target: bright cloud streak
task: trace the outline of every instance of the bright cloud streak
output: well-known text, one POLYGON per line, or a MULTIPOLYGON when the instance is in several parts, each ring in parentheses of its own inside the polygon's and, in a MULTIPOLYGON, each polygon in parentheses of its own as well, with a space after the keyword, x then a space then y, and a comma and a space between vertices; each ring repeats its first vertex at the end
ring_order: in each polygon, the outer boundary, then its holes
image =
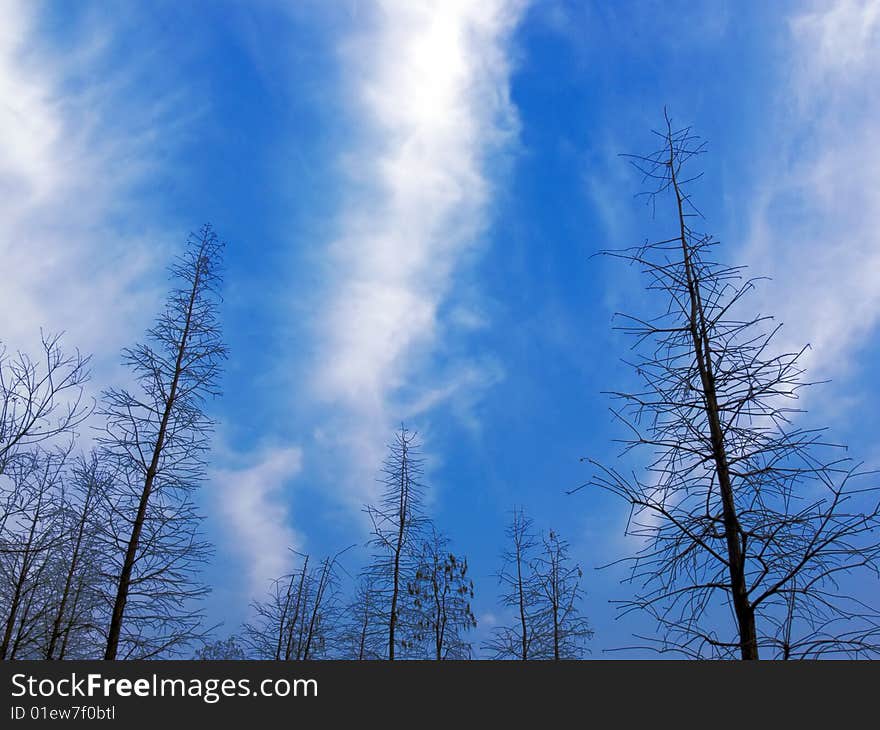
POLYGON ((211 488, 217 509, 225 523, 246 572, 248 596, 262 595, 271 580, 278 578, 289 569, 292 555, 290 550, 299 547, 302 540, 289 525, 288 497, 284 486, 302 470, 302 451, 296 447, 270 449, 258 454, 245 465, 213 472, 211 478, 211 488))
POLYGON ((0 4, 0 182, 0 261, 6 274, 0 291, 1 333, 7 348, 33 350, 42 327, 49 332, 67 331, 63 346, 97 353, 96 367, 117 365, 119 347, 139 336, 154 305, 161 276, 165 239, 143 205, 135 202, 134 188, 155 165, 154 156, 167 146, 156 147, 160 100, 145 102, 126 85, 128 72, 106 73, 106 28, 87 22, 75 51, 61 54, 41 40, 39 4, 6 0, 0 4), (103 82, 74 89, 69 80, 97 75, 100 68, 103 82), (124 93, 126 104, 118 103, 124 93))
POLYGON ((844 0, 792 18, 790 87, 783 90, 783 115, 777 156, 769 160, 774 169, 758 192, 748 256, 755 271, 772 276, 774 282, 760 287, 767 297, 763 308, 785 322, 785 345, 792 348, 808 341, 812 346, 808 361, 811 376, 838 376, 880 321, 880 124, 880 88, 875 79, 880 63, 880 1, 844 0))
MULTIPOLYGON (((454 323, 440 312, 453 291, 453 279, 465 257, 477 247, 488 222, 492 192, 490 161, 516 134, 517 120, 508 93, 510 65, 506 51, 506 41, 522 10, 521 2, 449 0, 419 2, 381 0, 368 30, 346 48, 347 67, 352 70, 352 92, 363 136, 351 153, 349 169, 357 190, 341 215, 342 236, 331 246, 331 282, 317 327, 320 343, 314 388, 319 399, 342 407, 347 421, 340 439, 356 452, 353 460, 368 473, 375 465, 389 428, 435 398, 425 394, 449 393, 451 383, 475 384, 471 365, 470 376, 438 374, 433 360, 440 337, 454 323)), ((494 373, 476 381, 491 382, 494 373)), ((454 320, 462 321, 460 308, 454 320)))

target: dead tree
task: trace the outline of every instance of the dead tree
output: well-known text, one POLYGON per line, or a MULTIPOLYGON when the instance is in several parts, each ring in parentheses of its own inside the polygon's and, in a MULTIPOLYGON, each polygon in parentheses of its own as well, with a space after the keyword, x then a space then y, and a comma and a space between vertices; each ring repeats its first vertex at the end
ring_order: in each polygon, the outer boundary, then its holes
POLYGON ((497 574, 502 587, 501 604, 515 615, 510 624, 496 627, 490 639, 482 646, 494 659, 540 660, 581 659, 588 651, 586 644, 593 634, 588 621, 581 613, 583 593, 580 583, 583 575, 579 565, 571 563, 569 545, 552 530, 540 539, 534 533, 532 520, 520 509, 514 508, 511 522, 506 531, 509 545, 503 554, 502 570, 497 574))
POLYGON ((413 579, 418 566, 418 549, 421 544, 427 522, 421 507, 424 487, 421 482, 423 466, 418 450, 417 434, 402 426, 396 433, 383 467, 383 491, 378 505, 364 508, 372 524, 372 535, 370 543, 374 550, 374 556, 365 576, 370 582, 377 621, 386 627, 387 660, 395 660, 397 648, 406 648, 401 645, 401 626, 403 594, 409 581, 413 579))
POLYGON ((380 613, 378 597, 368 576, 361 576, 357 584, 353 595, 345 607, 340 618, 339 643, 339 657, 343 659, 362 660, 381 660, 387 656, 387 626, 380 622, 380 613))
POLYGON ((140 392, 118 389, 106 390, 101 411, 108 423, 100 439, 107 462, 111 463, 118 482, 110 496, 112 513, 119 517, 108 527, 106 540, 118 556, 112 565, 110 610, 104 659, 153 657, 177 650, 196 634, 201 617, 194 601, 207 590, 197 582, 197 575, 210 550, 199 534, 200 518, 192 502, 192 494, 204 477, 204 459, 213 425, 205 411, 207 399, 218 395, 217 379, 226 356, 218 318, 223 245, 208 225, 187 240, 186 250, 171 267, 172 288, 163 311, 147 334, 147 341, 123 352, 124 363, 136 377, 140 392))
POLYGON ((594 635, 588 621, 580 612, 584 596, 581 584, 583 573, 579 565, 572 562, 569 552, 569 544, 552 529, 542 540, 542 547, 533 564, 534 578, 538 588, 536 604, 537 610, 531 658, 559 660, 583 658, 589 651, 587 643, 594 635))
POLYGON ((75 657, 91 656, 89 649, 100 640, 95 631, 101 602, 101 565, 103 558, 99 551, 98 537, 101 524, 108 518, 101 508, 106 502, 105 496, 113 483, 113 476, 104 469, 96 452, 92 452, 89 457, 80 457, 67 476, 68 487, 64 499, 62 521, 64 537, 57 553, 59 584, 57 594, 53 599, 52 617, 45 648, 44 659, 66 659, 72 652, 75 657))
POLYGON ((14 357, 8 354, 6 348, 0 342, 0 476, 5 472, 18 454, 26 455, 37 446, 55 440, 62 442, 69 441, 75 430, 89 415, 93 406, 83 398, 83 387, 89 376, 88 368, 89 358, 76 351, 72 354, 65 354, 60 347, 60 335, 41 337, 42 349, 40 358, 36 360, 19 351, 14 357))
POLYGON ((338 560, 341 553, 325 558, 316 565, 310 565, 310 555, 294 553, 302 563, 293 572, 273 581, 268 600, 255 602, 252 606, 256 615, 255 623, 246 623, 242 630, 242 640, 257 658, 287 661, 326 658, 336 650, 336 628, 339 621, 338 610, 338 560))
POLYGON ((471 606, 474 595, 473 581, 468 577, 467 560, 449 551, 449 539, 433 530, 421 547, 415 577, 408 583, 406 605, 409 615, 406 623, 409 627, 409 636, 404 639, 407 648, 415 653, 434 660, 458 659, 471 659, 472 647, 465 637, 465 633, 475 628, 477 624, 471 606))
POLYGON ((2 611, 0 629, 0 659, 35 658, 45 637, 45 629, 52 604, 50 591, 48 587, 54 555, 63 542, 62 513, 60 506, 62 472, 70 449, 45 450, 36 448, 18 456, 9 466, 6 477, 11 481, 15 496, 12 516, 4 523, 0 539, 0 607, 2 611))
POLYGON ((850 580, 878 572, 880 512, 876 488, 865 481, 865 474, 829 442, 824 430, 805 427, 796 402, 804 385, 799 352, 779 352, 773 339, 779 328, 770 317, 746 314, 744 297, 754 288, 755 280, 746 278, 743 268, 717 263, 713 238, 692 228, 699 215, 688 190, 698 175, 684 169, 705 147, 689 128, 675 129, 667 116, 657 153, 629 158, 650 186, 646 195, 658 211, 668 200, 670 232, 661 240, 611 254, 641 268, 650 294, 658 300, 656 313, 640 317, 621 314, 621 329, 635 337, 633 368, 641 384, 635 392, 614 392, 621 405, 615 413, 630 431, 623 448, 650 454, 644 476, 600 464, 592 482, 613 491, 632 505, 628 533, 641 541, 641 548, 628 559, 637 594, 621 608, 645 610, 656 620, 659 634, 655 648, 688 656, 758 659, 760 655, 783 658, 870 655, 878 650, 880 614, 857 599, 850 580))
POLYGON ((520 509, 514 508, 511 521, 505 532, 509 543, 502 556, 502 567, 497 576, 503 592, 500 599, 503 606, 515 614, 515 620, 508 626, 495 627, 491 638, 484 643, 484 648, 494 659, 512 659, 527 660, 533 658, 531 651, 537 633, 535 605, 539 587, 534 579, 532 568, 538 543, 533 531, 533 521, 520 509))

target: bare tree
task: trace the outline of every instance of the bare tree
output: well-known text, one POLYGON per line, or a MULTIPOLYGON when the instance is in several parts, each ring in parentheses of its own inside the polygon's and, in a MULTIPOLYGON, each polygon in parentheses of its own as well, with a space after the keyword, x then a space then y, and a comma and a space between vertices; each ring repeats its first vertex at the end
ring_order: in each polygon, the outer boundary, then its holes
POLYGON ((610 489, 632 505, 628 532, 641 541, 641 549, 631 557, 631 581, 638 586, 635 598, 622 604, 623 610, 644 609, 657 621, 660 635, 656 648, 695 657, 758 659, 760 654, 782 658, 867 655, 877 652, 880 614, 856 598, 850 580, 878 573, 880 510, 876 487, 865 483, 859 468, 829 443, 824 431, 796 425, 796 400, 805 384, 799 362, 803 351, 777 353, 773 337, 779 330, 770 317, 744 314, 744 298, 755 286, 740 267, 722 265, 714 259, 715 240, 691 227, 699 215, 688 190, 698 175, 685 171, 686 164, 705 149, 689 128, 674 129, 667 115, 659 152, 629 158, 651 186, 647 194, 654 207, 669 199, 673 232, 655 242, 611 254, 639 266, 648 280, 647 290, 661 301, 655 315, 641 317, 622 315, 622 329, 635 337, 633 367, 642 385, 637 392, 615 392, 622 405, 616 412, 631 434, 623 441, 626 452, 639 446, 651 454, 644 477, 600 464, 592 483, 610 489))
POLYGON ((192 494, 204 477, 204 458, 213 424, 205 412, 206 400, 218 394, 217 381, 227 351, 222 341, 218 310, 223 245, 208 224, 188 239, 185 251, 170 268, 173 286, 163 311, 147 334, 147 342, 123 351, 124 362, 136 376, 140 393, 119 389, 106 390, 102 412, 108 422, 100 441, 118 479, 110 499, 114 518, 105 535, 110 547, 119 557, 114 560, 105 659, 149 657, 176 650, 196 635, 201 615, 193 602, 207 590, 197 583, 196 576, 210 549, 197 530, 201 519, 192 503, 192 494))
POLYGON ((584 574, 579 565, 573 563, 569 554, 569 544, 551 529, 542 539, 542 550, 534 561, 533 570, 538 590, 536 623, 531 658, 560 660, 583 658, 589 651, 586 643, 594 636, 588 621, 580 612, 584 595, 580 584, 584 574))
POLYGON ((70 485, 66 491, 61 518, 64 538, 59 547, 56 558, 58 564, 56 572, 60 579, 57 595, 53 596, 51 625, 48 632, 44 659, 65 659, 72 652, 75 657, 92 656, 91 647, 100 641, 95 631, 101 605, 101 565, 103 559, 98 538, 102 524, 108 516, 100 509, 105 503, 105 495, 113 484, 113 475, 105 471, 96 451, 86 457, 80 457, 65 478, 70 485))
POLYGON ((11 357, 0 342, 0 475, 6 472, 16 455, 27 455, 37 445, 57 439, 68 441, 77 427, 91 412, 93 406, 84 399, 83 387, 89 376, 88 368, 89 358, 76 351, 72 354, 65 354, 60 347, 60 335, 49 336, 41 335, 42 348, 41 357, 36 361, 22 351, 11 357))
POLYGON ((520 509, 514 508, 511 521, 506 530, 506 536, 509 543, 502 556, 502 567, 497 576, 503 591, 500 599, 503 606, 514 611, 516 618, 512 625, 495 627, 491 638, 483 646, 495 659, 513 659, 526 660, 533 658, 531 652, 537 633, 535 604, 539 589, 534 579, 532 569, 537 540, 533 532, 533 521, 520 509))
POLYGON ((359 660, 374 660, 383 659, 387 654, 387 627, 381 619, 380 604, 380 597, 373 587, 369 576, 362 576, 357 586, 353 598, 345 610, 341 633, 341 652, 343 658, 359 660))
POLYGON ((401 639, 400 622, 402 615, 402 594, 418 567, 418 549, 422 541, 427 521, 422 512, 421 504, 424 488, 421 482, 423 467, 416 434, 402 426, 396 433, 383 467, 383 492, 378 505, 364 508, 372 524, 372 536, 370 543, 374 549, 374 557, 366 573, 372 587, 371 595, 377 614, 377 620, 387 628, 387 658, 394 661, 401 639))
POLYGON ((7 471, 15 498, 8 503, 13 506, 0 534, 0 577, 2 608, 2 623, 0 627, 0 659, 33 657, 45 635, 46 618, 51 608, 50 592, 47 586, 53 563, 53 553, 62 544, 63 538, 60 501, 62 472, 70 450, 57 448, 48 451, 40 448, 19 454, 7 471))
POLYGON ((556 660, 581 658, 589 651, 585 643, 594 636, 588 621, 580 612, 584 596, 580 583, 583 576, 582 569, 571 561, 568 543, 552 530, 540 539, 534 533, 532 520, 520 509, 515 508, 506 533, 509 545, 503 554, 502 570, 497 574, 503 590, 501 604, 516 614, 511 624, 496 627, 491 638, 483 645, 493 658, 527 660, 551 659, 556 660))
POLYGON ((341 553, 326 558, 310 568, 310 555, 295 553, 301 562, 298 568, 286 575, 273 581, 268 600, 255 602, 253 608, 256 614, 255 623, 246 623, 243 628, 243 640, 257 658, 288 661, 323 658, 332 654, 336 647, 336 631, 338 622, 338 560, 341 553))
POLYGON ((60 347, 61 335, 41 335, 41 356, 35 359, 19 351, 12 357, 0 343, 0 576, 0 604, 3 622, 0 634, 0 658, 32 657, 38 655, 40 642, 45 641, 47 614, 51 611, 49 586, 56 552, 63 539, 61 521, 63 496, 62 473, 76 436, 76 429, 91 413, 93 405, 84 399, 84 385, 88 379, 88 358, 77 352, 65 354, 60 347))
POLYGON ((455 659, 471 659, 472 646, 465 638, 465 632, 476 628, 477 623, 470 604, 474 596, 473 581, 467 576, 467 560, 449 551, 449 539, 435 531, 421 545, 416 576, 408 583, 407 608, 410 614, 407 624, 410 628, 408 637, 404 639, 408 649, 421 653, 427 658, 438 660, 455 659))

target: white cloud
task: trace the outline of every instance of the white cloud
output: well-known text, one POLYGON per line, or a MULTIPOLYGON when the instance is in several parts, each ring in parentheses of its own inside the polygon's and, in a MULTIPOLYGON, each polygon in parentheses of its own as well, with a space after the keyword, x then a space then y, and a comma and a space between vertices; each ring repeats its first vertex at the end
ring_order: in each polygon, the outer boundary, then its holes
POLYGON ((840 375, 880 321, 880 123, 880 87, 875 76, 880 64, 880 1, 844 0, 796 15, 791 21, 789 84, 779 90, 774 152, 767 161, 764 181, 752 198, 751 237, 746 256, 756 273, 771 275, 773 283, 763 285, 764 309, 785 323, 784 344, 790 348, 809 341, 812 347, 807 363, 814 378, 840 375))
POLYGON ((228 544, 236 547, 247 578, 247 590, 251 596, 262 595, 270 581, 281 576, 291 567, 291 548, 301 547, 302 538, 289 526, 289 496, 285 487, 302 469, 302 451, 297 447, 268 448, 257 454, 244 465, 214 471, 211 475, 210 488, 217 511, 232 538, 228 544))
POLYGON ((9 348, 33 350, 41 327, 50 332, 66 331, 65 346, 98 354, 97 367, 117 365, 119 347, 139 336, 158 302, 167 238, 146 204, 138 204, 135 189, 158 164, 173 135, 164 135, 159 143, 159 126, 165 125, 162 93, 146 98, 127 77, 131 70, 108 61, 110 34, 106 22, 82 15, 76 29, 66 29, 75 37, 64 51, 52 46, 43 26, 42 4, 4 0, 0 4, 0 186, 0 265, 4 273, 0 296, 0 335, 9 348))
POLYGON ((455 384, 470 385, 481 378, 441 371, 434 359, 454 323, 476 323, 479 315, 465 316, 460 306, 451 319, 441 312, 454 290, 454 277, 478 246, 488 222, 492 191, 490 170, 492 158, 516 135, 516 115, 508 96, 509 64, 505 43, 522 9, 521 1, 426 0, 422 2, 380 0, 362 32, 343 49, 354 109, 362 133, 346 162, 355 189, 340 216, 341 235, 330 248, 329 284, 316 327, 319 343, 313 391, 321 401, 335 404, 345 413, 344 426, 337 431, 368 490, 389 427, 455 390, 455 384))
POLYGON ((812 85, 816 83, 827 84, 847 83, 856 80, 870 80, 865 74, 873 75, 880 39, 880 4, 875 0, 839 0, 794 17, 790 25, 801 54, 797 61, 801 81, 812 85))

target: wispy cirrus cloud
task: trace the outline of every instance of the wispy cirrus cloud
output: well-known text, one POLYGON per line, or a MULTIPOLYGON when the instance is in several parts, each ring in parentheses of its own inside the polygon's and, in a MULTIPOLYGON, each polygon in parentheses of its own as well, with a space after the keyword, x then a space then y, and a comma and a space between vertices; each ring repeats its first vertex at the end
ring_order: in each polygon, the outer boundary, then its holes
POLYGON ((176 124, 169 122, 164 94, 139 89, 131 69, 111 60, 111 23, 83 10, 67 30, 77 38, 64 50, 53 44, 51 33, 46 32, 42 4, 15 0, 0 2, 0 198, 0 259, 5 273, 0 293, 0 336, 9 348, 33 349, 42 328, 51 332, 67 331, 65 345, 96 353, 96 368, 116 366, 119 347, 140 334, 159 297, 167 236, 138 186, 164 162, 162 155, 172 148, 176 124))
POLYGON ((290 511, 289 494, 285 487, 300 473, 302 466, 302 451, 297 446, 266 448, 248 457, 226 455, 235 463, 227 468, 215 470, 211 475, 211 492, 214 503, 212 510, 220 516, 228 533, 246 579, 244 588, 249 596, 262 595, 270 581, 282 576, 290 567, 292 555, 291 550, 301 546, 302 538, 290 525, 290 511))
POLYGON ((459 304, 448 317, 444 312, 455 292, 455 277, 478 249, 489 221, 493 191, 493 161, 516 136, 517 118, 508 93, 510 65, 507 43, 524 4, 516 0, 492 0, 477 3, 464 0, 380 0, 368 14, 365 28, 344 46, 343 55, 358 136, 345 156, 352 191, 339 215, 340 236, 329 248, 328 278, 315 331, 318 342, 312 389, 317 399, 338 409, 342 425, 334 429, 367 493, 389 428, 465 388, 481 387, 498 377, 491 368, 477 373, 475 364, 442 363, 443 341, 465 323, 479 321, 479 315, 465 313, 459 304))
POLYGON ((784 339, 788 348, 811 343, 808 362, 812 376, 823 377, 841 375, 880 322, 880 124, 880 90, 875 77, 880 64, 880 2, 876 0, 841 0, 795 14, 789 21, 788 67, 775 109, 768 110, 776 120, 773 149, 752 203, 750 242, 745 255, 758 273, 771 275, 773 282, 762 287, 765 309, 785 322, 784 339))

